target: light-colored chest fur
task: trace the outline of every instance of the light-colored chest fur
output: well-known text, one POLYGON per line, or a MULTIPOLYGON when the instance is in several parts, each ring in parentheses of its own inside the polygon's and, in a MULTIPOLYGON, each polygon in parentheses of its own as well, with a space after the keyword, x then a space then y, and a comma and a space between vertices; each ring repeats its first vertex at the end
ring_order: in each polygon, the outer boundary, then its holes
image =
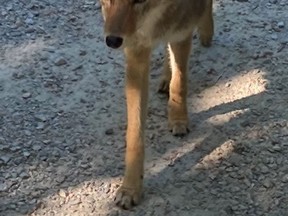
POLYGON ((192 33, 194 29, 197 25, 199 19, 200 19, 203 8, 202 10, 201 6, 198 12, 193 14, 193 10, 195 10, 195 5, 189 5, 188 3, 194 1, 178 0, 174 0, 174 2, 168 1, 154 8, 152 8, 146 16, 143 22, 139 24, 136 34, 139 42, 143 44, 149 45, 153 45, 161 42, 173 42, 180 41, 186 38, 190 34, 192 33), (187 2, 188 5, 183 4, 182 8, 178 3, 182 1, 187 2))

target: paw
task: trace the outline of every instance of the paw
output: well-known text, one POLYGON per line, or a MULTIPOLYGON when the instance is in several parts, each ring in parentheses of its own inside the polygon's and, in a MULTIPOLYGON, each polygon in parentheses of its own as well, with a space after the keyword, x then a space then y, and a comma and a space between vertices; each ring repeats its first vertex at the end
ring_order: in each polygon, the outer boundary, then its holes
POLYGON ((171 121, 173 122, 169 123, 169 128, 173 135, 176 136, 183 136, 187 134, 189 132, 188 125, 187 121, 171 121))
POLYGON ((116 205, 122 208, 127 210, 138 204, 139 204, 141 196, 141 190, 133 188, 128 188, 121 186, 118 190, 117 192, 114 200, 116 205))
POLYGON ((200 36, 200 39, 202 46, 206 47, 210 47, 212 42, 212 36, 200 36))
POLYGON ((158 91, 159 93, 168 94, 169 94, 169 89, 170 81, 167 80, 163 78, 162 79, 159 86, 158 91))

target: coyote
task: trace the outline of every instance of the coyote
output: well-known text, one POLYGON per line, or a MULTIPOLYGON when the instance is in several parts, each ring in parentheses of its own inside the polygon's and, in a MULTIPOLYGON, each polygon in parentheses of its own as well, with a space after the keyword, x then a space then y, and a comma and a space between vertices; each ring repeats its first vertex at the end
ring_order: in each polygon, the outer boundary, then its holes
POLYGON ((126 60, 125 90, 127 105, 127 121, 128 119, 126 138, 125 173, 122 185, 118 190, 116 194, 115 201, 117 205, 125 209, 129 209, 140 202, 142 190, 144 162, 144 148, 145 126, 147 107, 149 72, 149 66, 151 51, 157 44, 163 42, 167 44, 167 49, 164 62, 164 67, 158 92, 169 93, 168 110, 168 125, 173 135, 185 135, 188 131, 188 117, 186 100, 187 94, 187 72, 188 62, 192 39, 192 33, 197 27, 202 45, 208 47, 212 40, 214 29, 212 10, 213 4, 212 0, 100 0, 104 22, 105 41, 108 47, 115 49, 123 49, 126 60))

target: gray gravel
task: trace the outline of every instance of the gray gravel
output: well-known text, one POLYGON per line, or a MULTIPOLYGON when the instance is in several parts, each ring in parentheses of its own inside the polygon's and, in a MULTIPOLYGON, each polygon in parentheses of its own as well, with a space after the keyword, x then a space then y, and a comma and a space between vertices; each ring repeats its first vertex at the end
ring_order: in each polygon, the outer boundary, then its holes
POLYGON ((102 36, 102 21, 99 4, 96 0, 83 1, 65 0, 1 0, 0 9, 0 215, 140 215, 184 215, 202 216, 257 215, 281 216, 288 215, 288 91, 287 87, 288 79, 288 0, 215 0, 215 14, 216 30, 212 48, 206 49, 201 47, 196 36, 191 57, 189 88, 189 110, 191 122, 191 133, 183 138, 175 138, 167 131, 166 98, 156 93, 163 59, 163 48, 156 49, 152 62, 150 98, 147 126, 145 193, 141 205, 128 212, 115 208, 113 198, 123 176, 124 162, 126 116, 123 86, 124 70, 122 53, 106 48, 102 36))

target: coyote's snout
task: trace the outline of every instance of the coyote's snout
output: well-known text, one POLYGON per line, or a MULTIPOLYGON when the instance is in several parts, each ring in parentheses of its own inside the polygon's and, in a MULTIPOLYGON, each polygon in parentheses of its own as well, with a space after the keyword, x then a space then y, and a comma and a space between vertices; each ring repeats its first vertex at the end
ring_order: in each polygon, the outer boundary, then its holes
POLYGON ((126 59, 126 83, 125 87, 127 102, 127 118, 128 122, 126 138, 126 153, 125 162, 126 166, 124 180, 115 197, 116 204, 126 209, 130 208, 135 204, 139 203, 142 191, 145 129, 147 106, 150 55, 153 47, 160 42, 166 42, 167 48, 162 77, 159 88, 159 92, 169 93, 168 110, 168 117, 169 127, 173 135, 185 135, 188 131, 188 115, 186 102, 187 88, 187 69, 193 30, 198 29, 202 45, 209 46, 212 40, 214 28, 213 26, 212 5, 212 0, 100 0, 105 24, 104 23, 105 39, 107 46, 115 49, 123 47, 126 59))
POLYGON ((132 1, 126 0, 101 0, 102 6, 102 11, 104 16, 105 22, 105 27, 104 27, 106 38, 106 42, 107 46, 115 49, 120 47, 123 45, 124 39, 128 36, 133 34, 136 30, 136 23, 137 21, 135 16, 136 14, 135 8, 133 6, 132 1))

